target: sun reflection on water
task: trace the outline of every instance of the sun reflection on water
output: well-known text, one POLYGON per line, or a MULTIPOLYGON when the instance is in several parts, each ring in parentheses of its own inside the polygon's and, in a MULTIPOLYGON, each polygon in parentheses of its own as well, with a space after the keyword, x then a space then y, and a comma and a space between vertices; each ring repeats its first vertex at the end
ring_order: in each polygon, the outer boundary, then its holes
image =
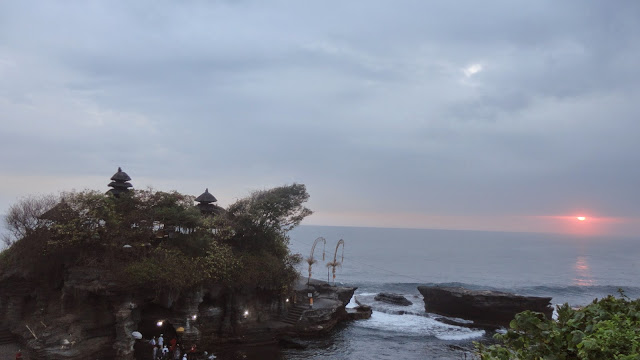
POLYGON ((575 271, 575 276, 573 280, 573 285, 582 286, 589 286, 594 285, 595 282, 592 277, 589 265, 587 261, 587 256, 578 256, 575 263, 573 267, 575 271))

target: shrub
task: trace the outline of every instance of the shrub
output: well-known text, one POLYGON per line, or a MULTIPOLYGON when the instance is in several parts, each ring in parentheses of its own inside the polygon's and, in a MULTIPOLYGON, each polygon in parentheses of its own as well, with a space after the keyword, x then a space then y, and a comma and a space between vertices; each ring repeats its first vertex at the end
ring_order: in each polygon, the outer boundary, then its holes
POLYGON ((502 344, 487 346, 476 344, 480 358, 484 360, 495 359, 520 359, 524 360, 553 359, 563 360, 574 359, 596 360, 609 359, 625 360, 640 359, 640 300, 630 300, 621 292, 621 297, 610 296, 593 302, 582 309, 573 309, 567 304, 558 307, 558 320, 547 320, 543 314, 527 311, 516 315, 515 319, 511 321, 509 330, 504 334, 498 334, 494 337, 502 344))

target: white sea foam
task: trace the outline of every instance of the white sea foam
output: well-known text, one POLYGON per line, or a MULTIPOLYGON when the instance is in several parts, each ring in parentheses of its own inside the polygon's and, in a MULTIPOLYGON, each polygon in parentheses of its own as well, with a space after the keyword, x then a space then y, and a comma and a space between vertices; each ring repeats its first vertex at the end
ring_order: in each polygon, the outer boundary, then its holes
POLYGON ((358 306, 356 302, 355 301, 355 296, 351 298, 349 303, 344 307, 348 308, 354 308, 358 306))
POLYGON ((371 318, 367 320, 355 322, 356 326, 377 330, 381 330, 390 336, 398 335, 429 336, 433 336, 442 340, 462 340, 480 337, 486 333, 482 330, 476 330, 445 324, 429 317, 405 314, 406 315, 395 315, 374 311, 371 318))
POLYGON ((441 340, 452 341, 458 341, 467 340, 483 336, 486 332, 483 330, 474 330, 476 331, 471 331, 468 333, 454 333, 436 334, 435 337, 441 340))

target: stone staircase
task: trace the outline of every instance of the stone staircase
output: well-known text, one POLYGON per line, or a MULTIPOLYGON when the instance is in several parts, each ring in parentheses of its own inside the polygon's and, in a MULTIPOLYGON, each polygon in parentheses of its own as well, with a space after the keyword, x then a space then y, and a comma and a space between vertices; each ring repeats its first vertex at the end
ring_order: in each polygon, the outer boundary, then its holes
POLYGON ((293 325, 297 324, 306 308, 302 306, 295 304, 289 310, 286 316, 281 320, 285 323, 293 325))
POLYGON ((12 344, 16 342, 15 336, 10 332, 8 328, 0 328, 0 345, 12 344))

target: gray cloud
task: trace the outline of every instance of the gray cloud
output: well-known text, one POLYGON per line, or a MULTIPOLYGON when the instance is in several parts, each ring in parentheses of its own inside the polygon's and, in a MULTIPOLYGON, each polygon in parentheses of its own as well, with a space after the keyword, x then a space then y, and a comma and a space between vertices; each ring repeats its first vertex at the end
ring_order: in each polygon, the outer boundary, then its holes
POLYGON ((132 177, 155 178, 183 191, 198 191, 193 183, 214 184, 238 197, 245 189, 295 181, 308 183, 316 211, 409 212, 456 215, 553 214, 584 208, 610 216, 640 216, 633 189, 638 182, 637 108, 639 76, 634 60, 640 56, 638 4, 575 1, 514 3, 510 1, 472 2, 325 2, 321 3, 234 1, 155 2, 85 2, 36 6, 27 1, 0 4, 0 149, 5 155, 5 174, 54 174, 111 175, 112 169, 124 163, 132 177))

